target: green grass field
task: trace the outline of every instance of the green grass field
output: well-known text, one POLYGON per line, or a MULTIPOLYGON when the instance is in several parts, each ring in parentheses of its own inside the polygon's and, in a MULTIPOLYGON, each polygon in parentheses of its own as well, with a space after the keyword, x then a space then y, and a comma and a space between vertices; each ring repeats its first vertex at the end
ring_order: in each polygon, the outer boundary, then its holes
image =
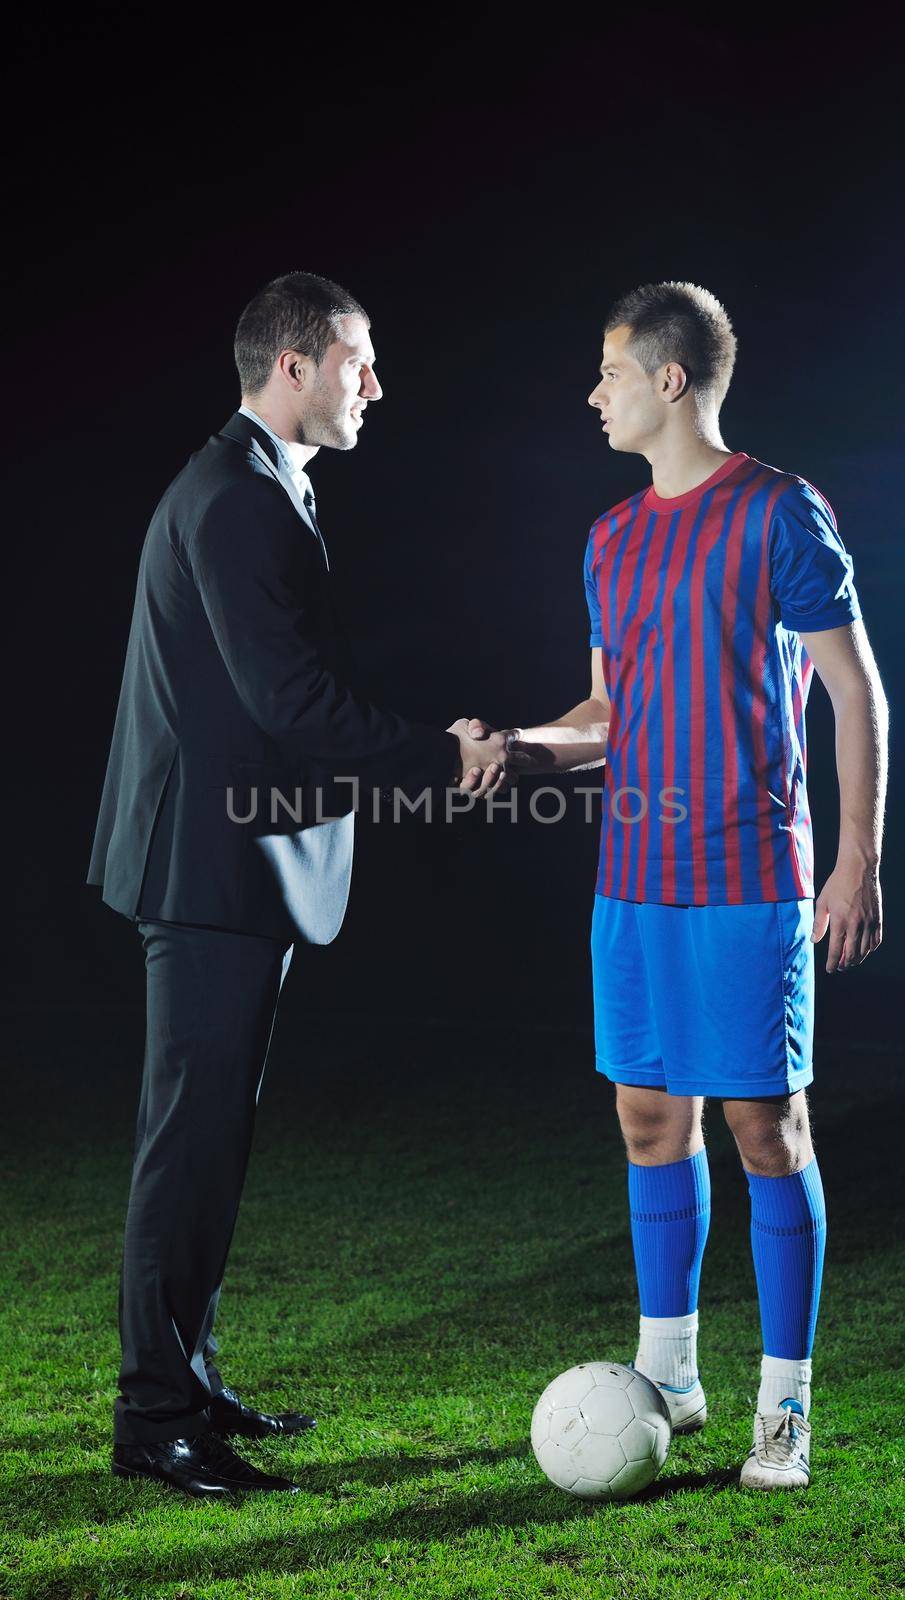
POLYGON ((19 1018, 12 1030, 2 1160, 5 1246, 2 1270, 2 1532, 0 1590, 4 1600, 358 1597, 668 1597, 680 1600, 889 1596, 901 1585, 901 1354, 894 1345, 902 1304, 902 1265, 895 1213, 901 1179, 900 1105, 891 1055, 819 1050, 813 1109, 829 1207, 830 1249, 815 1360, 813 1486, 805 1495, 750 1495, 736 1488, 737 1469, 748 1447, 760 1348, 744 1184, 717 1107, 709 1119, 715 1214, 702 1282, 701 1362, 712 1413, 705 1434, 675 1441, 662 1475, 639 1501, 597 1507, 569 1499, 541 1478, 527 1440, 532 1403, 553 1374, 585 1358, 631 1358, 637 1314, 625 1204, 624 1165, 607 1085, 595 1076, 587 1034, 301 1020, 287 1008, 280 1017, 261 1103, 254 1155, 217 1324, 223 1373, 245 1397, 274 1408, 298 1404, 318 1413, 318 1435, 298 1443, 245 1446, 251 1458, 294 1475, 304 1492, 295 1498, 250 1496, 234 1508, 196 1503, 151 1484, 117 1482, 109 1475, 110 1419, 117 1363, 116 1290, 142 1035, 141 1015, 116 1008, 19 1018))

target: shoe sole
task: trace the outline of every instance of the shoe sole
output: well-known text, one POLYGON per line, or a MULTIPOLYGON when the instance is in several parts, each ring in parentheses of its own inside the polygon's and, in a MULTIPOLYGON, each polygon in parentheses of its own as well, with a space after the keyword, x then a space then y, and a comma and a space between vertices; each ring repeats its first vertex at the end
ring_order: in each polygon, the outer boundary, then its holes
POLYGON ((115 1463, 110 1468, 112 1475, 127 1480, 141 1480, 159 1483, 191 1497, 200 1499, 229 1498, 239 1492, 239 1486, 207 1489, 194 1489, 178 1482, 162 1473, 126 1467, 115 1463))
POLYGON ((126 1467, 115 1464, 110 1469, 113 1475, 126 1479, 144 1479, 148 1481, 159 1482, 178 1491, 193 1497, 203 1499, 224 1498, 229 1496, 260 1492, 297 1494, 301 1492, 299 1486, 288 1482, 284 1485, 252 1484, 238 1482, 211 1489, 192 1488, 162 1473, 126 1467))
POLYGON ((761 1482, 740 1478, 739 1485, 742 1489, 757 1492, 771 1492, 778 1491, 783 1492, 802 1491, 807 1489, 810 1484, 810 1475, 808 1474, 803 1482, 799 1481, 792 1481, 791 1477, 767 1482, 761 1482))
MULTIPOLYGON (((674 1407, 679 1416, 674 1416, 669 1401, 670 1392, 660 1387, 669 1408, 673 1435, 683 1435, 697 1432, 703 1429, 707 1421, 708 1413, 706 1397, 699 1389, 699 1402, 694 1410, 684 1410, 680 1403, 674 1407)), ((693 1397, 687 1397, 685 1403, 691 1398, 694 1404, 693 1397)))
POLYGON ((703 1430, 707 1420, 706 1407, 702 1412, 673 1425, 672 1432, 674 1436, 682 1436, 695 1433, 703 1430))

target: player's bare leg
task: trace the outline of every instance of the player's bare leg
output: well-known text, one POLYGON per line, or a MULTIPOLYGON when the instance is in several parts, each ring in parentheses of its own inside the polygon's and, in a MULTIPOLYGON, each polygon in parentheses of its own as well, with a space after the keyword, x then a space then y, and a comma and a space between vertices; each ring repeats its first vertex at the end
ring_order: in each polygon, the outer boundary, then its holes
POLYGON ((752 1450, 741 1471, 741 1484, 752 1489, 803 1488, 809 1483, 811 1357, 821 1283, 826 1231, 822 1185, 812 1143, 805 1091, 766 1100, 724 1100, 724 1115, 734 1136, 748 1180, 752 1207, 751 1236, 760 1305, 764 1347, 752 1450))
POLYGON ((617 1109, 628 1158, 631 1225, 641 1306, 638 1350, 633 1365, 658 1385, 666 1400, 675 1432, 692 1432, 702 1427, 706 1419, 706 1402, 697 1369, 698 1287, 701 1261, 709 1227, 710 1189, 702 1126, 703 1096, 672 1096, 664 1090, 617 1083, 617 1109))
POLYGON ((645 1166, 660 1165, 686 1159, 703 1149, 703 1097, 671 1095, 662 1089, 650 1089, 632 1085, 616 1084, 617 1111, 628 1158, 634 1164, 645 1166))

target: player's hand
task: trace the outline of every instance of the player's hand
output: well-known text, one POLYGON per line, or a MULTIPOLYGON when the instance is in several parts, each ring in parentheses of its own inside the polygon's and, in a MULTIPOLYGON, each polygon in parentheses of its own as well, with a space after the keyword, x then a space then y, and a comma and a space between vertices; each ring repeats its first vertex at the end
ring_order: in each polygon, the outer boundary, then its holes
POLYGON ((506 736, 473 718, 471 722, 464 717, 457 720, 448 730, 459 738, 461 771, 458 787, 479 797, 499 792, 508 786, 506 736), (468 729, 478 725, 482 731, 477 735, 471 735, 468 729))
MULTIPOLYGON (((506 739, 508 780, 510 784, 516 782, 519 775, 549 771, 555 767, 555 753, 543 744, 524 742, 522 728, 501 729, 506 739)), ((471 719, 468 724, 468 735, 477 741, 485 738, 494 730, 480 719, 471 719)))
POLYGON ((816 943, 822 940, 829 926, 830 934, 826 972, 843 971, 858 965, 880 944, 882 937, 882 905, 878 868, 856 860, 850 862, 840 858, 816 901, 812 941, 816 943))

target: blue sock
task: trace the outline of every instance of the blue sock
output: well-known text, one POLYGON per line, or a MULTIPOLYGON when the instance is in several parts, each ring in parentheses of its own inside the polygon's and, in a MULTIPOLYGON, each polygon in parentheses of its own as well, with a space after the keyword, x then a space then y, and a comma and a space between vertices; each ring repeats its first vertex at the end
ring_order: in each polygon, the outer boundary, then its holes
POLYGON ((786 1177, 764 1177, 746 1172, 751 1200, 751 1240, 758 1291, 765 1356, 793 1360, 809 1359, 813 1347, 824 1260, 826 1233, 826 1219, 823 1190, 817 1161, 815 1157, 800 1171, 786 1177))
POLYGON ((628 1184, 632 1238, 642 1315, 649 1317, 675 1317, 687 1315, 697 1309, 701 1264, 710 1224, 710 1178, 706 1149, 684 1160, 656 1166, 628 1165, 628 1184))

